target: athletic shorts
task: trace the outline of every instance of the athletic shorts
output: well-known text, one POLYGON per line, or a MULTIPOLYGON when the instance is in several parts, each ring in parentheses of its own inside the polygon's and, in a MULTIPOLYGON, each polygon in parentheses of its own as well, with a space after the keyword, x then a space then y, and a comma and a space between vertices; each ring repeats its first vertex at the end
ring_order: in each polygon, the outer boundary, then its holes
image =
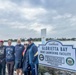
POLYGON ((15 61, 15 70, 18 69, 22 69, 22 62, 20 61, 15 61))

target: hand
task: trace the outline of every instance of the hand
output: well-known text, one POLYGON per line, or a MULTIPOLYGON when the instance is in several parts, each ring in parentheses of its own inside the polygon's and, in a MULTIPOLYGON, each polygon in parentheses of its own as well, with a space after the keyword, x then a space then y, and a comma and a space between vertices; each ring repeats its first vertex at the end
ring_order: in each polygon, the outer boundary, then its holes
POLYGON ((0 61, 2 64, 2 60, 0 60, 0 61))

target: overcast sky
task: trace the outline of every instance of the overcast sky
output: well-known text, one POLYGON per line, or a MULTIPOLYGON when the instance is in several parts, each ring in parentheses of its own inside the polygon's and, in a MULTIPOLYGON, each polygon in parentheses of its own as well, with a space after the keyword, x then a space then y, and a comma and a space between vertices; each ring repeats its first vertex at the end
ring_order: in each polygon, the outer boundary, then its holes
POLYGON ((76 0, 0 0, 0 39, 16 38, 35 37, 40 37, 40 30, 44 28, 48 29, 47 30, 47 37, 76 37, 76 0))

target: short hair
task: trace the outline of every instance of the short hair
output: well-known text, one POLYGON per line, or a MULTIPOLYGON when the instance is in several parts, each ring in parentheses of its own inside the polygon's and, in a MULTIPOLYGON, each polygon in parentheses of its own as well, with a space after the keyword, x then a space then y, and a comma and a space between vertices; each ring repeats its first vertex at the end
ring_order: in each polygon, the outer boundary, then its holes
POLYGON ((12 41, 12 39, 8 39, 8 41, 12 41))
POLYGON ((31 38, 27 39, 27 41, 34 41, 32 40, 34 39, 31 38))

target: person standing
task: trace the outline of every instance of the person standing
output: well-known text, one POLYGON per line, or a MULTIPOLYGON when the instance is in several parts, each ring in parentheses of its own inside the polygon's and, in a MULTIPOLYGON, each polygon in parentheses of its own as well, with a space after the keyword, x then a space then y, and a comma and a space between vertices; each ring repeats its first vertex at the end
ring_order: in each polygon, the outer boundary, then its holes
POLYGON ((29 53, 29 64, 31 68, 32 75, 38 75, 38 49, 36 45, 34 44, 32 39, 31 38, 27 40, 29 45, 28 49, 29 53))
POLYGON ((28 44, 26 42, 24 45, 25 49, 23 53, 23 71, 24 75, 30 75, 30 70, 29 61, 29 57, 28 44))
POLYGON ((22 54, 23 54, 23 57, 27 49, 28 45, 27 43, 24 43, 24 50, 22 54))
POLYGON ((15 52, 15 47, 11 45, 12 43, 12 41, 10 40, 8 40, 8 46, 6 46, 6 62, 8 73, 8 75, 13 75, 14 73, 14 67, 15 55, 14 56, 15 52))
POLYGON ((3 45, 4 41, 2 40, 0 40, 0 75, 5 75, 6 62, 5 61, 5 48, 7 48, 3 45))
POLYGON ((19 38, 17 41, 17 45, 15 47, 15 64, 16 74, 19 75, 19 74, 22 75, 22 63, 23 55, 22 54, 24 50, 24 46, 21 44, 21 40, 19 38))

